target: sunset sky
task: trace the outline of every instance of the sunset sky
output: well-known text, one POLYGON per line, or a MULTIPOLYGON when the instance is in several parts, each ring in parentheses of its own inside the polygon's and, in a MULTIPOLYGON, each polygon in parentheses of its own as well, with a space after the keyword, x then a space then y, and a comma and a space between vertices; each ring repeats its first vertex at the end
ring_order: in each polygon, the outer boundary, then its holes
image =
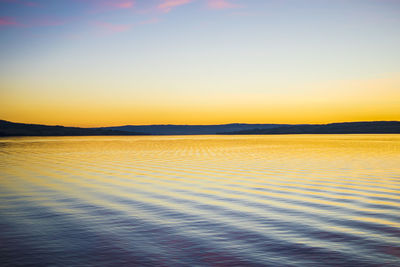
POLYGON ((17 122, 72 126, 106 126, 130 124, 217 124, 238 122, 245 123, 322 123, 346 121, 400 120, 400 0, 0 0, 0 119, 17 122))

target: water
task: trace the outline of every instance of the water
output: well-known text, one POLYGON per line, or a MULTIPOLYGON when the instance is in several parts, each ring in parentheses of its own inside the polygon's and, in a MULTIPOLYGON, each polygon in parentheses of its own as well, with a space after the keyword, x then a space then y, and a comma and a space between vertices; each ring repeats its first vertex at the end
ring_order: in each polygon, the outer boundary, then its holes
POLYGON ((0 139, 0 265, 9 266, 200 266, 400 266, 400 135, 291 135, 285 136, 214 136, 110 137, 37 137, 0 139))

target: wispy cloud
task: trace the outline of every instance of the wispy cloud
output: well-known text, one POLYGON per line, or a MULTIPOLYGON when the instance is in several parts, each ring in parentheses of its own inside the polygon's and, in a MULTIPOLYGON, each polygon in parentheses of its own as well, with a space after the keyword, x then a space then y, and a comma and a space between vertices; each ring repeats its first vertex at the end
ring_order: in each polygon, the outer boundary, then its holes
POLYGON ((91 12, 96 12, 94 13, 103 12, 114 10, 129 9, 134 8, 135 4, 135 0, 77 0, 80 1, 90 3, 91 7, 91 12))
POLYGON ((40 17, 34 18, 29 20, 25 20, 23 24, 15 19, 16 18, 10 17, 0 17, 0 27, 3 26, 15 26, 27 28, 33 27, 52 26, 58 26, 63 25, 67 23, 67 20, 57 19, 58 18, 40 17))
POLYGON ((106 34, 124 32, 129 30, 133 27, 132 26, 131 24, 116 24, 107 22, 103 22, 97 21, 99 22, 95 22, 95 24, 100 30, 102 34, 106 34))
MULTIPOLYGON (((131 10, 137 13, 142 11, 142 15, 147 16, 147 19, 145 18, 140 21, 134 22, 133 18, 131 24, 117 24, 106 22, 92 22, 101 33, 115 33, 128 31, 135 25, 153 24, 159 22, 163 14, 167 13, 176 8, 185 5, 196 2, 205 4, 209 9, 216 10, 239 8, 243 6, 236 3, 232 0, 144 0, 67 0, 76 2, 82 9, 91 10, 89 14, 86 13, 86 17, 80 16, 76 17, 60 16, 60 14, 52 14, 45 8, 39 10, 41 14, 37 14, 36 17, 22 17, 13 15, 0 17, 0 24, 3 28, 7 26, 29 27, 60 26, 71 22, 90 21, 98 21, 93 17, 93 13, 101 12, 131 10)), ((6 4, 22 6, 35 6, 41 3, 34 0, 0 0, 0 4, 6 4)), ((100 20, 107 20, 107 17, 100 20)), ((192 7, 196 8, 196 4, 192 7)), ((110 13, 110 16, 115 15, 110 13)))
POLYGON ((22 4, 26 6, 34 7, 35 6, 39 6, 40 4, 36 2, 23 2, 22 4))
POLYGON ((17 4, 25 6, 33 7, 35 6, 39 6, 39 3, 31 1, 15 0, 0 0, 0 3, 10 3, 17 4))
POLYGON ((217 9, 215 10, 222 9, 238 8, 242 7, 242 6, 231 2, 226 0, 207 0, 207 4, 208 8, 213 9, 217 9))
POLYGON ((157 6, 157 9, 161 11, 162 12, 167 13, 171 11, 174 8, 178 6, 184 5, 192 2, 194 0, 163 0, 163 2, 157 6))
POLYGON ((128 9, 133 7, 134 5, 134 1, 132 0, 122 0, 118 1, 119 0, 115 1, 103 1, 102 4, 104 6, 117 9, 128 9))
POLYGON ((0 17, 0 26, 18 26, 20 25, 14 18, 10 17, 0 17))

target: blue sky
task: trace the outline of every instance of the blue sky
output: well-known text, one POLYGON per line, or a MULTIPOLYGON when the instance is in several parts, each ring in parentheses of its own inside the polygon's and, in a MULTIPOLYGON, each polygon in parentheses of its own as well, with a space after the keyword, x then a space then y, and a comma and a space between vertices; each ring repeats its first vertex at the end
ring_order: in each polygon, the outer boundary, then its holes
POLYGON ((4 102, 1 117, 12 120, 79 125, 130 123, 190 123, 261 122, 320 122, 350 119, 400 119, 394 101, 400 89, 398 81, 400 70, 400 1, 396 0, 135 0, 64 0, 50 1, 0 0, 0 93, 4 102), (69 118, 68 114, 75 110, 82 112, 90 109, 88 117, 69 118), (342 114, 336 110, 342 103, 346 112, 342 114), (137 113, 148 114, 139 120, 137 113), (370 105, 375 105, 378 111, 371 110, 370 105), (95 118, 100 116, 107 117, 104 121, 95 118), (313 104, 316 110, 307 110, 313 104), (326 102, 325 95, 333 100, 326 102), (281 117, 270 114, 282 113, 281 117))

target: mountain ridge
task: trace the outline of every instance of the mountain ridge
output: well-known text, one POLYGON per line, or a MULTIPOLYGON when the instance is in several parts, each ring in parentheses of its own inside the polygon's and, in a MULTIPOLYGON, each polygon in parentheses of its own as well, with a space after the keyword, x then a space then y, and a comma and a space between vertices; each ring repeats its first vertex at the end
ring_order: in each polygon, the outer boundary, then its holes
POLYGON ((233 135, 256 134, 375 134, 381 134, 400 133, 400 121, 361 121, 359 122, 343 122, 339 123, 319 124, 291 125, 273 128, 271 129, 256 129, 230 132, 218 133, 221 134, 233 135))
POLYGON ((66 127, 57 125, 53 126, 37 124, 32 124, 18 123, 2 120, 0 120, 0 136, 85 136, 108 135, 144 135, 146 134, 135 132, 125 132, 114 130, 106 130, 86 128, 76 127, 66 127))
POLYGON ((0 120, 0 136, 85 136, 108 135, 211 135, 215 134, 228 135, 261 134, 365 134, 372 133, 381 134, 400 133, 400 121, 374 121, 346 122, 322 124, 254 124, 238 123, 210 125, 179 125, 169 124, 147 125, 130 125, 106 127, 89 128, 56 126, 51 126, 47 125, 18 123, 2 120, 0 120))
POLYGON ((181 125, 169 124, 147 125, 131 125, 108 127, 101 127, 96 129, 116 130, 123 131, 143 132, 154 135, 194 135, 217 134, 221 132, 230 132, 244 130, 249 130, 257 128, 264 129, 286 126, 288 124, 257 124, 235 123, 229 124, 203 125, 181 125))

